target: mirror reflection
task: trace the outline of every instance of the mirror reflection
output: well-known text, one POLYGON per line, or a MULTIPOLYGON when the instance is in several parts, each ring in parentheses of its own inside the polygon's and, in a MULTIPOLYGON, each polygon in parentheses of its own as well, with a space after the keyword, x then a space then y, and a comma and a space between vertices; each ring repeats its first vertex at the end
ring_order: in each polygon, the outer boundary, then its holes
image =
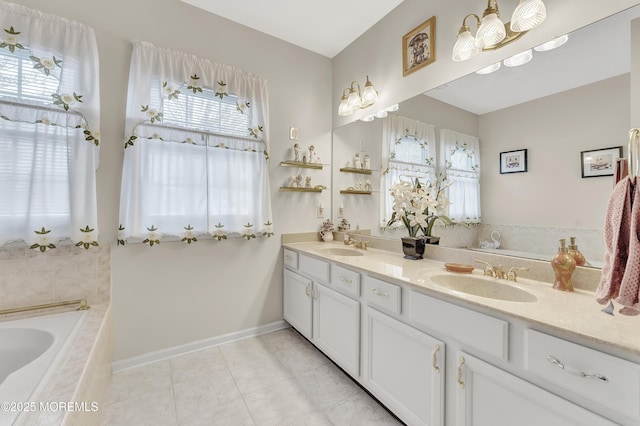
MULTIPOLYGON (((497 251, 503 254, 548 260, 556 253, 559 239, 573 237, 591 266, 600 267, 604 250, 602 231, 606 206, 614 183, 613 176, 582 177, 583 153, 622 145, 626 154, 627 135, 630 125, 630 20, 640 17, 640 5, 569 34, 567 42, 552 51, 532 51, 532 61, 517 67, 506 67, 503 63, 495 72, 488 74, 472 74, 405 101, 391 115, 433 126, 434 135, 429 148, 436 164, 435 172, 442 172, 447 161, 442 136, 451 132, 479 139, 480 152, 480 195, 481 223, 466 227, 434 227, 433 234, 440 237, 440 245, 497 251), (526 150, 526 171, 511 173, 501 173, 501 160, 512 151, 519 155, 526 150)), ((372 234, 397 238, 406 235, 406 229, 393 230, 381 227, 388 219, 384 206, 390 202, 386 191, 388 168, 383 147, 388 143, 388 117, 366 122, 358 121, 334 130, 333 155, 333 219, 336 224, 346 217, 352 228, 370 229, 372 234), (348 162, 352 166, 356 152, 360 158, 368 155, 372 169, 359 173, 345 171, 348 162), (362 194, 352 193, 346 189, 366 188, 373 189, 362 194)))

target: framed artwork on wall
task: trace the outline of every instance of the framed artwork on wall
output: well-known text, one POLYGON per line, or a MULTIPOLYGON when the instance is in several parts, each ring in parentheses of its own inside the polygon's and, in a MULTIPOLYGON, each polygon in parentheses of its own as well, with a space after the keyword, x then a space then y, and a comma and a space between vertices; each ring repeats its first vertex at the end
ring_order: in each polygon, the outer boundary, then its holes
POLYGON ((500 152, 500 174, 507 174, 512 173, 527 172, 527 149, 519 149, 521 150, 516 150, 504 152, 500 152))
POLYGON ((623 146, 618 146, 614 147, 585 151, 581 151, 581 160, 582 178, 606 176, 612 176, 614 173, 616 161, 623 156, 623 146))
POLYGON ((436 17, 433 16, 402 37, 403 77, 426 66, 435 61, 436 54, 435 33, 436 17))

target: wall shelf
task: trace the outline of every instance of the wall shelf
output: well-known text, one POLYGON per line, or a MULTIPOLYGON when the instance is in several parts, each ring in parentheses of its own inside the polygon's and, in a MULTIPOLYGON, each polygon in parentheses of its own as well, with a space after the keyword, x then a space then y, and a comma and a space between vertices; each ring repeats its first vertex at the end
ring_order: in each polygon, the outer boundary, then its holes
POLYGON ((340 172, 350 173, 363 174, 370 175, 372 174, 372 170, 370 169, 363 169, 351 168, 343 167, 345 168, 340 168, 340 172))
POLYGON ((287 187, 280 187, 280 191, 289 192, 314 192, 318 193, 324 191, 322 190, 327 189, 323 187, 321 188, 307 188, 287 187))
POLYGON ((288 167, 308 168, 311 169, 321 169, 323 168, 323 164, 317 163, 307 163, 291 161, 283 161, 279 163, 281 166, 288 167))
POLYGON ((340 194, 350 194, 367 195, 371 195, 372 193, 371 191, 367 191, 349 190, 340 190, 340 194))

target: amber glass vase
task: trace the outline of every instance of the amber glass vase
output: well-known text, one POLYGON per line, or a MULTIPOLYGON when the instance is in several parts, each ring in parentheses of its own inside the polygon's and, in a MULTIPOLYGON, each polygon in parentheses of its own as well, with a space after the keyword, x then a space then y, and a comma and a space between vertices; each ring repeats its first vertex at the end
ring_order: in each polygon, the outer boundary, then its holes
POLYGON ((576 262, 573 256, 568 253, 568 249, 565 245, 565 239, 560 239, 560 246, 557 254, 552 258, 551 265, 555 275, 555 280, 553 286, 554 289, 571 292, 574 291, 573 285, 571 281, 571 277, 576 267, 576 262))

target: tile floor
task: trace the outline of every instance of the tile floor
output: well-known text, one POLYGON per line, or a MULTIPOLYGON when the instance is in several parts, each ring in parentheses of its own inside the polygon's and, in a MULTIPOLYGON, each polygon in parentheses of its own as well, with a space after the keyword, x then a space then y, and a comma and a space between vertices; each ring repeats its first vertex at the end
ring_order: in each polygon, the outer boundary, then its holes
POLYGON ((101 425, 154 425, 228 425, 232 426, 251 425, 398 425, 402 424, 312 345, 292 329, 286 329, 254 337, 116 373, 112 377, 101 418, 101 425))

